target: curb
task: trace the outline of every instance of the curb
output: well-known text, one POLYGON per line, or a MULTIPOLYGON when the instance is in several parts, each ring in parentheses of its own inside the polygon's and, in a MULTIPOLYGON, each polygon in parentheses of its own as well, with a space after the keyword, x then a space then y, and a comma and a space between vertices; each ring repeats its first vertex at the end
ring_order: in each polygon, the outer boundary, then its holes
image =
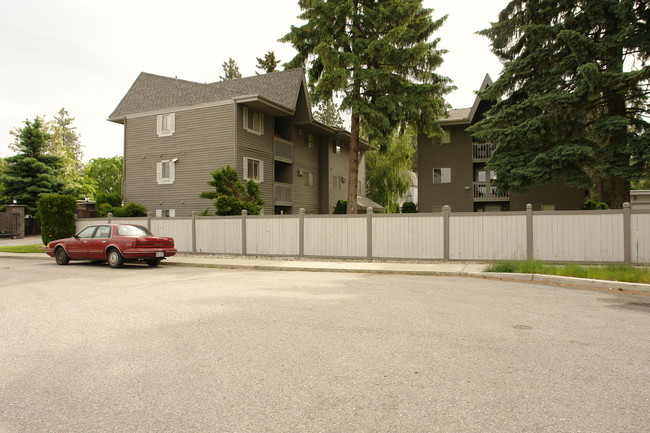
MULTIPOLYGON (((604 280, 585 279, 581 278, 540 274, 497 273, 479 272, 419 270, 377 269, 343 267, 277 266, 273 265, 245 264, 201 263, 182 261, 166 261, 163 266, 192 267, 222 269, 244 269, 266 271, 330 272, 353 273, 416 275, 427 276, 464 277, 506 281, 533 282, 544 284, 575 287, 641 294, 650 294, 650 284, 634 283, 604 280)), ((0 258, 25 258, 35 260, 52 260, 45 253, 8 253, 0 252, 0 258)))

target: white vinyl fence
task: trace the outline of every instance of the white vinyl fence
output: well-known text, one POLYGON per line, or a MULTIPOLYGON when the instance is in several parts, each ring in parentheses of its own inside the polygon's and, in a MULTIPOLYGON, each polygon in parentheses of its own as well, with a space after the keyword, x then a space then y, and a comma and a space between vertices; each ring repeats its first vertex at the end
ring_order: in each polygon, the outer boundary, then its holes
POLYGON ((184 252, 245 255, 291 256, 380 259, 455 260, 519 260, 532 259, 557 262, 616 263, 650 263, 650 210, 631 210, 627 204, 622 210, 593 211, 553 211, 533 212, 530 207, 524 212, 482 213, 451 213, 446 206, 443 213, 415 214, 374 214, 371 210, 365 215, 306 215, 301 211, 299 215, 210 217, 77 219, 77 230, 89 225, 109 222, 138 224, 149 227, 154 234, 174 237, 177 250, 184 252))

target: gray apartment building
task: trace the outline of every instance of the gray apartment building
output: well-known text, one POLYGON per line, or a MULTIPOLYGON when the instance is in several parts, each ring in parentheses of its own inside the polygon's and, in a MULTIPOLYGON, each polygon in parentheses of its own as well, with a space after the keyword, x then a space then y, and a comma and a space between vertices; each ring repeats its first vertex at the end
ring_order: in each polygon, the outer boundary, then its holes
MULTIPOLYGON (((526 193, 500 192, 491 184, 499 174, 485 168, 495 148, 495 144, 478 142, 465 130, 471 125, 481 120, 492 103, 477 96, 472 107, 468 108, 450 110, 449 117, 438 121, 445 133, 442 137, 430 138, 420 135, 418 139, 418 188, 419 200, 418 207, 420 212, 442 211, 443 205, 449 205, 454 212, 523 211, 528 203, 532 204, 534 210, 570 210, 581 209, 585 199, 585 190, 566 186, 561 181, 548 185, 538 185, 531 188, 526 193)), ((479 90, 483 90, 492 83, 487 74, 479 90)))
MULTIPOLYGON (((258 183, 265 203, 263 207, 265 214, 296 213, 303 207, 307 213, 330 213, 338 199, 346 199, 347 191, 349 132, 320 123, 313 118, 302 68, 213 83, 199 83, 145 73, 140 74, 108 120, 124 126, 124 201, 140 203, 154 216, 185 216, 208 209, 212 215, 215 209, 211 200, 199 198, 200 192, 210 190, 211 173, 227 165, 236 169, 242 182, 251 179, 258 183)), ((360 201, 364 202, 366 143, 361 143, 358 191, 360 201)))

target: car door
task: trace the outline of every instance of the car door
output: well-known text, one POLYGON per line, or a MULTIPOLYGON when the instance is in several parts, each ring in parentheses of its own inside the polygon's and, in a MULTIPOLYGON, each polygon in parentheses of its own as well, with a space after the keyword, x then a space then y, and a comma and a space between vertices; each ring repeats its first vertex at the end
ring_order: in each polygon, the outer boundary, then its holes
POLYGON ((87 259, 88 251, 88 240, 91 239, 94 233, 98 226, 89 226, 83 229, 72 238, 65 242, 65 246, 68 254, 70 258, 75 259, 87 259))
POLYGON ((108 225, 99 225, 95 231, 92 237, 87 240, 87 249, 88 258, 94 260, 101 260, 106 259, 105 249, 110 239, 112 227, 108 225))

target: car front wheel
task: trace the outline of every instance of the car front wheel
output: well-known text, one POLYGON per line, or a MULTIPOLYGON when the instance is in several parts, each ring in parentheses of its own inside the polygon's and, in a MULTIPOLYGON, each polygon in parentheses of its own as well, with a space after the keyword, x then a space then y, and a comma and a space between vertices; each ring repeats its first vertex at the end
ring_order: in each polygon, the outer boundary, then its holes
POLYGON ((56 263, 59 265, 64 265, 68 264, 70 260, 68 255, 64 248, 62 247, 61 247, 56 250, 55 255, 56 263))
POLYGON ((113 248, 108 253, 108 261, 109 265, 113 268, 118 268, 122 267, 123 263, 123 258, 119 251, 117 249, 113 248))

